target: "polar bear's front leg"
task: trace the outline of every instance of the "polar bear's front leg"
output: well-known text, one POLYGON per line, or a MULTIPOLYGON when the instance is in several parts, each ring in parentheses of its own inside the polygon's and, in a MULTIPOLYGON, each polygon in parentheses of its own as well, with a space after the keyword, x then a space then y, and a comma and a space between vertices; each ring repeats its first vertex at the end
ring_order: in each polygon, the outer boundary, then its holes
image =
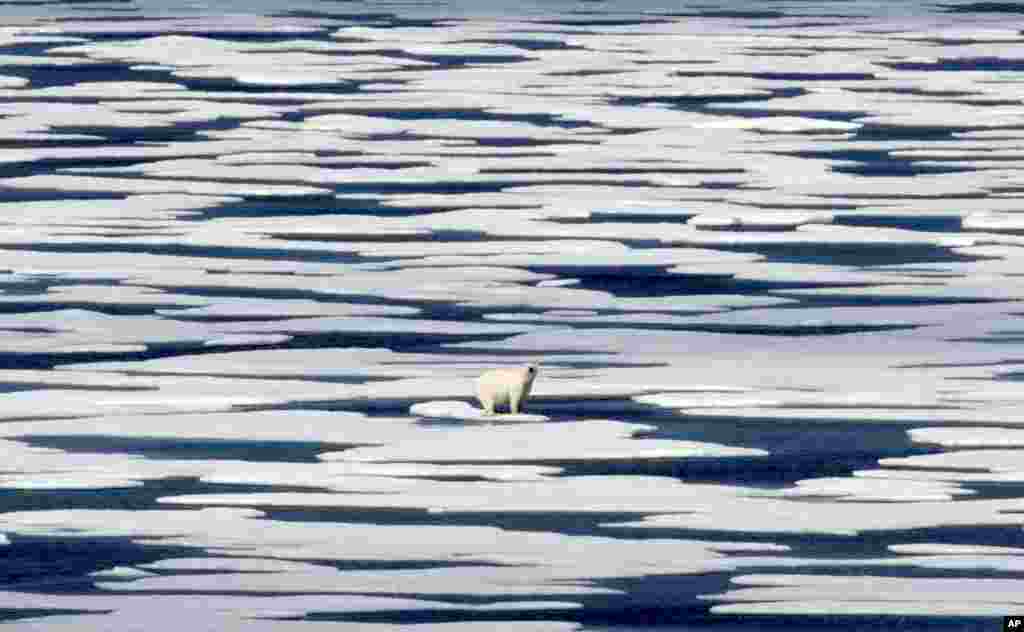
POLYGON ((537 373, 536 366, 528 365, 523 373, 521 382, 510 393, 510 409, 512 414, 518 414, 525 410, 525 404, 530 394, 533 382, 537 373))
POLYGON ((509 406, 510 408, 510 413, 514 415, 521 412, 520 408, 523 398, 523 393, 517 390, 513 390, 510 394, 509 406))

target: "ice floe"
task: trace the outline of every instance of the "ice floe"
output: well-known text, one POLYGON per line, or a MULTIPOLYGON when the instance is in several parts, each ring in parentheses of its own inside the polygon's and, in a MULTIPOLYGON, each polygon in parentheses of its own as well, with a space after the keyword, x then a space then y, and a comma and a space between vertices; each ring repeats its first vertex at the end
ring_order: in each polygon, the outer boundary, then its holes
POLYGON ((950 448, 997 448, 1024 447, 1024 434, 1021 430, 995 427, 957 427, 951 428, 933 427, 912 429, 907 432, 912 440, 918 443, 935 444, 950 448))
MULTIPOLYGON (((561 460, 568 461, 627 458, 632 459, 677 458, 709 456, 753 456, 766 454, 761 450, 737 448, 707 443, 630 438, 632 434, 647 429, 643 426, 603 420, 550 424, 519 424, 484 427, 468 426, 459 430, 423 436, 420 440, 412 440, 374 449, 355 449, 336 454, 323 454, 322 458, 331 460, 379 462, 398 461, 431 462, 474 461, 499 462, 537 462, 561 460)), ((531 416, 526 421, 537 421, 537 417, 531 416)))
POLYGON ((1020 508, 1020 500, 963 500, 953 503, 943 498, 922 498, 915 502, 881 502, 876 499, 859 502, 779 500, 759 498, 759 494, 749 494, 744 498, 717 493, 699 494, 693 502, 703 497, 704 503, 691 506, 691 513, 666 513, 647 517, 640 521, 613 523, 607 525, 651 530, 674 529, 711 529, 730 532, 807 534, 825 534, 852 537, 866 532, 983 525, 1024 525, 1017 512, 1020 508), (756 511, 759 518, 756 524, 745 521, 741 517, 756 511), (885 515, 884 522, 879 522, 878 514, 885 515))
POLYGON ((975 492, 952 484, 935 481, 920 481, 871 478, 822 478, 797 481, 796 487, 782 490, 777 494, 786 498, 805 498, 822 497, 859 502, 877 502, 881 501, 902 502, 914 502, 951 500, 956 496, 971 495, 975 492))
POLYGON ((473 421, 529 422, 546 422, 549 418, 542 415, 534 415, 525 413, 493 415, 486 415, 482 409, 462 401, 431 401, 412 405, 409 410, 410 414, 421 417, 473 421))
POLYGON ((999 608, 1012 609, 1019 600, 1015 593, 1020 590, 1019 580, 983 578, 966 580, 959 578, 913 578, 864 575, 849 577, 780 574, 776 575, 741 575, 732 579, 736 587, 722 594, 706 597, 727 602, 712 606, 712 612, 723 614, 796 614, 843 615, 884 613, 889 615, 976 616, 990 617, 1001 616, 999 608))

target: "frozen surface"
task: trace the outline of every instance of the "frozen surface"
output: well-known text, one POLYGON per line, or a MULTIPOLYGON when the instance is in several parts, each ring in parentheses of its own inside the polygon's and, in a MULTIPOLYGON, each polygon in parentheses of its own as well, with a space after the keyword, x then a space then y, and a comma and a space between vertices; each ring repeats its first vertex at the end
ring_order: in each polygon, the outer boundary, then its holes
POLYGON ((897 615, 940 614, 962 616, 998 616, 998 608, 1018 608, 1020 580, 978 579, 967 581, 961 579, 935 578, 910 579, 870 576, 822 578, 805 575, 745 575, 733 579, 739 587, 725 593, 724 598, 733 603, 715 606, 712 611, 723 613, 729 612, 762 613, 849 614, 870 613, 880 606, 897 615), (964 599, 968 593, 985 597, 976 601, 964 599))
POLYGON ((1009 3, 741 2, 418 2, 182 3, 45 1, 0 3, 0 545, 0 622, 28 630, 275 630, 556 630, 668 627, 831 629, 835 614, 872 629, 980 628, 1021 609, 1024 574, 1024 325, 1021 96, 1024 16, 1009 3), (472 386, 483 370, 525 364, 540 370, 524 414, 482 416, 472 386))

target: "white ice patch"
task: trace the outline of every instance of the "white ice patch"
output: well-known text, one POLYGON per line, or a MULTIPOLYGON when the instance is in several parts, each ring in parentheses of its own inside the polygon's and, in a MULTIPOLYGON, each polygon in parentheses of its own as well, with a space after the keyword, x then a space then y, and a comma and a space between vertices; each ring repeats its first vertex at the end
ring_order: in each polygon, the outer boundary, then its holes
POLYGON ((25 78, 8 76, 0 76, 0 88, 20 88, 28 85, 29 81, 25 78))
POLYGON ((937 427, 930 428, 917 428, 909 430, 908 434, 915 443, 936 444, 950 448, 985 448, 992 447, 1015 448, 1024 447, 1024 430, 993 427, 957 427, 953 428, 937 427))
POLYGON ((695 127, 710 129, 724 128, 753 130, 757 131, 781 133, 803 133, 820 131, 827 132, 845 132, 858 129, 862 124, 811 118, 782 116, 758 118, 725 118, 696 125, 695 127))
POLYGON ((756 614, 877 615, 978 616, 987 617, 1002 616, 1000 608, 1012 610, 1019 601, 1020 580, 995 578, 920 578, 861 575, 848 577, 819 575, 763 575, 739 575, 731 580, 737 586, 720 595, 706 595, 702 598, 725 603, 712 606, 711 611, 716 614, 756 614))
POLYGON ((210 355, 162 358, 139 362, 102 362, 72 365, 64 365, 64 369, 87 370, 105 372, 130 372, 134 374, 173 375, 200 375, 243 378, 298 378, 308 380, 348 377, 385 377, 398 378, 430 375, 431 370, 402 362, 403 356, 384 349, 350 348, 344 350, 328 349, 289 349, 238 351, 210 355))
POLYGON ((360 71, 396 69, 400 64, 397 60, 385 58, 364 59, 349 57, 327 56, 300 50, 276 50, 280 45, 263 45, 251 42, 243 43, 205 37, 173 34, 135 40, 107 43, 92 43, 61 47, 55 50, 62 54, 85 55, 93 59, 112 60, 145 65, 156 65, 173 69, 172 75, 183 78, 230 78, 242 84, 273 86, 294 86, 300 89, 306 85, 335 83, 360 71))
MULTIPOLYGON (((919 409, 924 410, 941 407, 937 401, 921 400, 919 394, 904 394, 881 392, 857 392, 831 393, 778 390, 761 390, 752 392, 738 389, 731 392, 724 390, 719 391, 684 393, 665 393, 633 397, 638 403, 677 409, 681 412, 693 411, 702 414, 715 414, 715 409, 720 409, 725 414, 743 414, 744 410, 755 409, 777 409, 789 411, 804 409, 808 416, 838 414, 845 408, 852 413, 858 409, 919 409)), ((769 410, 765 410, 765 414, 774 414, 769 410)))
MULTIPOLYGON (((419 611, 472 610, 491 613, 507 606, 510 612, 548 608, 560 610, 579 606, 576 602, 547 600, 512 602, 499 601, 470 606, 437 600, 354 595, 335 596, 326 602, 323 594, 287 594, 271 597, 256 594, 206 595, 201 600, 189 599, 184 604, 181 595, 147 595, 137 600, 122 592, 84 596, 57 596, 10 592, 0 595, 0 604, 7 608, 87 610, 87 615, 59 615, 18 621, 21 628, 35 630, 83 630, 94 624, 96 630, 124 629, 153 629, 155 616, 173 620, 174 624, 197 629, 212 625, 219 631, 286 632, 295 628, 297 618, 329 607, 331 612, 355 614, 378 613, 419 611)), ((580 629, 576 624, 553 621, 532 622, 502 621, 500 627, 518 632, 566 632, 580 629)), ((417 624, 423 632, 481 632, 492 629, 495 623, 491 614, 485 623, 471 622, 417 624)), ((396 632, 409 626, 383 623, 360 624, 360 629, 376 632, 396 632)), ((317 630, 336 629, 338 625, 335 621, 304 621, 304 627, 317 630)), ((104 588, 120 588, 124 582, 103 583, 104 588)))
MULTIPOLYGON (((125 221, 140 227, 156 224, 161 226, 176 219, 187 218, 199 210, 225 202, 238 201, 233 198, 179 195, 139 195, 117 200, 74 200, 5 202, 0 205, 5 222, 25 225, 125 221)), ((85 151, 64 147, 26 150, 0 150, 0 162, 17 162, 65 157, 70 159, 89 156, 85 151)), ((129 148, 119 148, 125 157, 132 157, 131 149, 158 151, 160 146, 142 146, 129 148)), ((155 257, 134 252, 135 259, 143 267, 155 257)), ((60 253, 59 258, 66 257, 71 262, 86 253, 60 253)), ((104 256, 113 258, 114 262, 107 267, 115 267, 120 261, 120 253, 105 253, 104 256)), ((47 252, 36 253, 20 252, 20 256, 47 257, 47 252)), ((50 258, 58 258, 55 254, 49 252, 50 258)))
POLYGON ((967 216, 963 219, 962 226, 964 230, 987 232, 996 232, 1019 233, 1024 232, 1024 222, 1018 217, 1010 215, 1004 214, 984 213, 986 214, 972 214, 967 216))
POLYGON ((885 467, 906 468, 939 469, 988 472, 1018 472, 1022 470, 1021 459, 1022 454, 1021 450, 999 449, 986 449, 982 450, 966 450, 900 457, 883 458, 879 460, 879 464, 885 467))
POLYGON ((11 178, 5 181, 5 186, 22 191, 59 191, 67 194, 90 193, 134 195, 139 194, 183 194, 187 195, 296 198, 303 197, 323 197, 333 193, 327 188, 281 184, 257 184, 242 182, 237 183, 207 180, 202 175, 193 172, 188 178, 145 179, 110 176, 70 175, 39 175, 11 178))
MULTIPOLYGON (((575 291, 576 296, 590 299, 592 306, 614 309, 623 313, 598 315, 592 311, 565 309, 549 310, 541 314, 489 314, 485 316, 490 320, 511 320, 518 321, 598 323, 620 322, 627 326, 631 322, 664 322, 668 324, 703 323, 708 321, 701 319, 674 318, 667 314, 658 314, 650 312, 670 312, 674 314, 703 314, 739 308, 750 308, 791 304, 795 302, 791 299, 737 295, 715 295, 673 296, 656 299, 650 298, 616 297, 601 293, 586 293, 575 291), (666 320, 657 321, 660 316, 666 320)), ((574 293, 566 292, 561 295, 572 301, 574 293)), ((534 297, 544 296, 542 292, 533 292, 534 297)))
POLYGON ((420 312, 419 308, 400 306, 336 303, 327 303, 309 300, 265 299, 253 299, 235 298, 228 300, 218 297, 217 302, 206 306, 178 309, 156 310, 160 314, 178 319, 203 318, 271 319, 278 318, 322 317, 350 315, 414 315, 420 312))
MULTIPOLYGON (((30 328, 40 333, 22 334, 17 339, 6 342, 9 351, 33 352, 46 351, 58 353, 67 353, 69 349, 101 349, 105 347, 116 349, 135 346, 176 342, 199 343, 218 336, 217 332, 198 325, 156 318, 111 316, 98 312, 76 309, 63 309, 54 311, 25 313, 0 318, 0 328, 11 330, 30 328)), ((107 293, 106 300, 123 304, 142 301, 137 288, 128 288, 124 296, 115 288, 103 288, 107 293)))
MULTIPOLYGON (((0 418, 10 420, 164 413, 190 413, 228 411, 238 406, 279 404, 292 398, 315 398, 311 389, 304 389, 299 385, 287 395, 288 388, 268 390, 266 383, 241 381, 234 383, 198 378, 164 378, 159 381, 159 388, 145 392, 111 392, 91 393, 74 390, 65 391, 37 390, 9 393, 3 396, 4 405, 0 418)), ((325 389, 317 389, 316 394, 323 398, 325 389)))
MULTIPOLYGON (((765 601, 752 603, 735 603, 711 606, 711 614, 728 615, 758 615, 762 616, 781 615, 812 616, 876 616, 880 615, 914 617, 974 617, 997 618, 1017 607, 1016 602, 1010 601, 923 601, 918 602, 883 600, 877 598, 845 601, 840 598, 826 599, 815 599, 810 596, 785 600, 776 600, 777 593, 765 593, 765 601)), ((726 593, 729 597, 734 593, 726 593)))
POLYGON ((281 410, 277 411, 207 412, 196 414, 133 415, 124 413, 82 420, 11 421, 3 424, 0 431, 6 437, 25 435, 89 436, 173 440, 237 440, 257 442, 285 441, 342 443, 375 445, 420 436, 410 420, 382 417, 371 418, 359 413, 339 411, 281 410))
POLYGON ((417 478, 475 476, 492 480, 539 480, 545 477, 561 474, 564 469, 560 467, 532 465, 456 465, 413 463, 394 463, 329 462, 330 470, 349 472, 354 474, 370 476, 406 477, 417 478))
POLYGON ((204 341, 203 345, 208 347, 213 346, 221 347, 242 346, 250 346, 271 345, 280 344, 291 340, 292 336, 277 334, 235 334, 216 337, 204 341))
POLYGON ((775 495, 786 498, 834 498, 842 501, 865 502, 919 502, 952 500, 957 496, 971 495, 975 492, 950 483, 935 481, 922 481, 869 478, 821 478, 797 481, 795 488, 784 489, 777 492, 763 492, 767 496, 775 495))
POLYGON ((118 566, 112 568, 96 571, 89 574, 91 578, 101 581, 106 580, 134 580, 146 577, 150 577, 155 574, 141 568, 126 566, 118 566))
MULTIPOLYGON (((107 306, 182 307, 207 304, 205 299, 168 293, 152 288, 121 285, 108 287, 83 284, 53 287, 44 293, 33 297, 37 302, 62 308, 69 304, 77 304, 100 308, 107 306)), ((19 321, 23 323, 36 319, 45 325, 54 320, 53 315, 23 313, 4 317, 11 323, 19 321)), ((139 324, 133 324, 133 328, 145 329, 147 325, 158 328, 163 327, 165 331, 173 328, 173 323, 142 317, 139 324)), ((94 313, 91 317, 95 322, 117 323, 119 317, 94 313)), ((73 280, 88 280, 88 275, 75 271, 68 274, 67 278, 73 280)), ((0 302, 13 303, 17 300, 24 300, 24 297, 0 296, 0 302)), ((83 315, 73 318, 66 329, 70 330, 76 321, 84 323, 88 318, 83 315)), ((85 308, 82 309, 58 309, 62 313, 91 311, 85 308)), ((106 271, 96 270, 93 275, 101 278, 106 275, 106 271)), ((119 321, 127 323, 128 319, 122 316, 119 321)))
POLYGON ((550 420, 547 416, 532 414, 508 414, 486 415, 482 409, 462 401, 430 401, 412 405, 409 410, 410 415, 428 418, 447 419, 470 421, 497 422, 542 422, 550 420))
POLYGON ((325 454, 320 457, 329 460, 376 462, 402 461, 415 462, 518 462, 563 461, 662 459, 669 458, 761 456, 767 454, 764 450, 733 447, 703 442, 632 438, 635 433, 651 430, 649 426, 606 420, 591 420, 550 424, 524 424, 469 426, 424 435, 418 438, 376 448, 358 448, 335 454, 325 454))
POLYGON ((790 546, 778 544, 762 542, 708 542, 709 548, 716 551, 726 553, 782 553, 787 552, 792 550, 790 546))
POLYGON ((855 536, 864 532, 943 527, 986 525, 1024 525, 1019 512, 1023 502, 1019 499, 979 500, 964 500, 949 503, 946 499, 909 502, 880 502, 876 501, 846 502, 839 500, 816 500, 809 502, 800 500, 764 498, 762 493, 752 492, 743 496, 709 495, 690 513, 664 513, 638 521, 614 524, 633 528, 664 529, 705 529, 757 533, 801 533, 855 536), (743 517, 751 515, 759 516, 755 523, 743 517))
POLYGON ((907 480, 916 481, 943 481, 966 485, 977 483, 1005 483, 1012 484, 1024 482, 1024 471, 1018 470, 982 471, 906 468, 887 468, 878 469, 858 470, 853 473, 855 477, 872 478, 883 478, 895 481, 907 480))
MULTIPOLYGON (((0 476, 0 488, 4 489, 25 490, 76 490, 128 488, 140 487, 143 483, 128 476, 114 472, 104 473, 80 473, 63 475, 59 473, 48 473, 44 475, 8 475, 0 476)), ((29 464, 19 464, 23 468, 29 464)))

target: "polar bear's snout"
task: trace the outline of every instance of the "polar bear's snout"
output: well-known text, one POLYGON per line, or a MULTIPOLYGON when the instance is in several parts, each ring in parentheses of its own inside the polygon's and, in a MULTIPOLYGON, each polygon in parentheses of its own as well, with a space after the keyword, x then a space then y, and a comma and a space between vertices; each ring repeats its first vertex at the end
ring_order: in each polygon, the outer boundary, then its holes
POLYGON ((519 414, 523 409, 538 371, 532 364, 524 367, 504 368, 495 369, 484 372, 477 380, 477 395, 485 414, 490 415, 494 414, 499 407, 503 408, 507 407, 512 414, 519 414))

